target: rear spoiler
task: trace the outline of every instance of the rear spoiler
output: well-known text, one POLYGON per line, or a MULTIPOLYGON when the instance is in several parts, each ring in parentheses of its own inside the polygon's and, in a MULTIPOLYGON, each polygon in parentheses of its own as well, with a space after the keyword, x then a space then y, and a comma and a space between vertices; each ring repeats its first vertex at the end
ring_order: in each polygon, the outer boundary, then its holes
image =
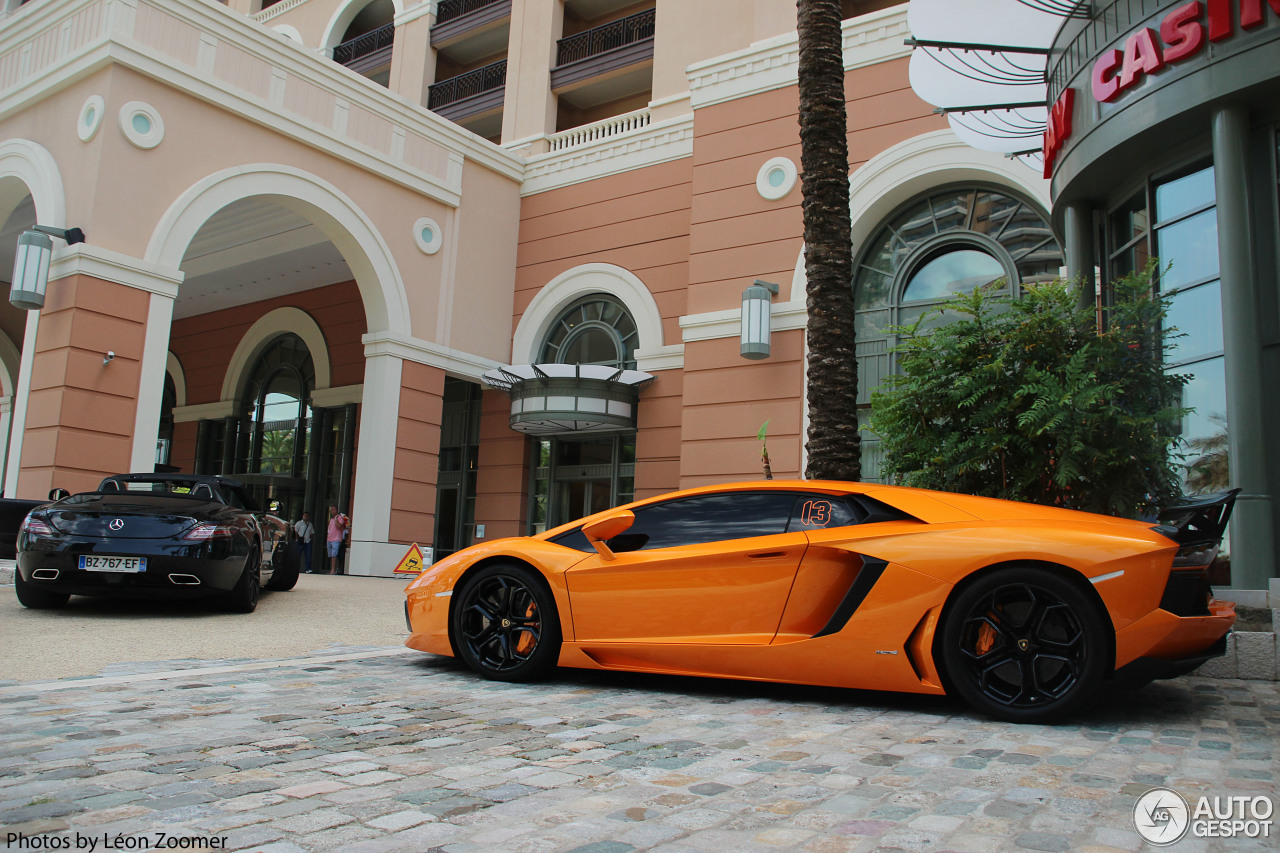
POLYGON ((1152 528, 1185 548, 1189 546, 1218 546, 1225 532, 1235 501, 1241 489, 1237 488, 1211 495, 1187 497, 1182 501, 1161 510, 1158 515, 1160 525, 1152 528))

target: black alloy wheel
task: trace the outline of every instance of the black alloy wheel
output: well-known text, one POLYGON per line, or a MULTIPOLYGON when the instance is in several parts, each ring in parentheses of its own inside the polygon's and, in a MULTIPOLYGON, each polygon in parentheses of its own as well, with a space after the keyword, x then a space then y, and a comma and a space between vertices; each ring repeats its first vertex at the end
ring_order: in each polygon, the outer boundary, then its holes
POLYGON ((247 614, 255 611, 258 603, 261 588, 260 567, 261 549, 256 543, 251 543, 243 572, 236 585, 228 596, 226 604, 228 611, 247 614))
POLYGON ((1041 567, 1015 567, 990 573, 962 591, 946 612, 940 636, 943 668, 948 687, 985 714, 1012 722, 1047 722, 1061 717, 1078 708, 1092 694, 1106 673, 1109 645, 1106 640, 1109 621, 1088 594, 1062 576, 1041 567))
POLYGON ((543 580, 533 571, 518 565, 495 564, 483 568, 465 579, 450 617, 450 633, 455 649, 466 664, 485 678, 511 682, 531 681, 544 676, 558 661, 562 635, 554 598, 543 580))
POLYGON ((15 568, 14 575, 14 583, 16 596, 20 604, 29 609, 57 609, 65 606, 70 598, 69 594, 42 589, 37 584, 24 580, 20 569, 15 568))

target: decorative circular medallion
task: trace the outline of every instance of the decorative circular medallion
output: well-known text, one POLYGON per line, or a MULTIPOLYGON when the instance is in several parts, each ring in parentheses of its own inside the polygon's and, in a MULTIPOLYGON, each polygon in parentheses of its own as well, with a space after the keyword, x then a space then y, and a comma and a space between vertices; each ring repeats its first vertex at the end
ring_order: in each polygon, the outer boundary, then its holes
POLYGON ((765 162, 758 172, 756 183, 757 190, 762 197, 768 200, 779 200, 788 195, 794 187, 797 179, 797 169, 795 165, 790 159, 783 157, 776 157, 765 162))
POLYGON ((102 96, 94 94, 87 99, 81 109, 77 122, 77 134, 82 141, 88 142, 95 136, 102 122, 105 111, 105 103, 102 96))
POLYGON ((420 250, 428 255, 432 255, 438 252, 442 246, 442 230, 440 226, 434 219, 423 217, 416 221, 413 227, 413 236, 420 250))
POLYGON ((130 143, 141 149, 152 149, 160 144, 164 136, 164 122, 156 109, 150 105, 139 101, 130 101, 122 107, 119 114, 120 129, 130 143))

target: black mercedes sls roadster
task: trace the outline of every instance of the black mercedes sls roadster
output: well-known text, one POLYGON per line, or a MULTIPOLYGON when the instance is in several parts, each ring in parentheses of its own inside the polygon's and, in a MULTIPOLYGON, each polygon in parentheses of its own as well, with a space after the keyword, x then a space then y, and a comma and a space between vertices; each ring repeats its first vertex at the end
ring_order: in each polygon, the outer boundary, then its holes
POLYGON ((224 477, 174 474, 122 474, 105 478, 96 491, 76 494, 33 510, 22 524, 17 543, 16 593, 20 603, 31 609, 55 608, 65 605, 71 595, 167 598, 218 597, 232 611, 248 613, 256 608, 260 589, 289 590, 296 584, 300 565, 296 549, 288 548, 288 522, 258 508, 241 483, 224 477))

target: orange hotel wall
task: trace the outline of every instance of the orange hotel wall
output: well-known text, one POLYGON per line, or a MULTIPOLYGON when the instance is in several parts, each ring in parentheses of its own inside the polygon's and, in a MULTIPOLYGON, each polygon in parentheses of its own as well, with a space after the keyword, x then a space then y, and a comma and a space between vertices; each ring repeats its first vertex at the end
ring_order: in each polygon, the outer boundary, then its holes
MULTIPOLYGON (((695 119, 688 302, 690 314, 738 308, 743 289, 757 277, 780 284, 781 293, 774 303, 788 300, 795 264, 803 247, 802 196, 799 183, 785 198, 772 202, 759 196, 754 182, 761 166, 772 157, 786 156, 799 166, 798 91, 788 87, 696 110, 695 119)), ((775 477, 799 475, 803 437, 803 331, 774 333, 770 359, 750 362, 739 357, 737 338, 688 342, 685 357, 680 487, 761 477, 759 427, 769 419, 768 444, 775 477)), ((851 172, 883 149, 946 124, 910 91, 905 58, 847 72, 846 81, 851 172)))
POLYGON ((78 491, 93 489, 105 475, 129 470, 150 293, 82 275, 61 280, 49 290, 36 335, 31 382, 17 496, 42 499, 53 486, 78 491), (109 365, 102 361, 108 350, 116 353, 109 365))
MULTIPOLYGON (((514 329, 525 309, 543 286, 562 273, 587 263, 611 263, 634 274, 650 289, 662 318, 665 345, 680 342, 679 317, 686 312, 689 248, 690 161, 686 159, 635 170, 525 197, 522 202, 516 276, 514 329)), ((510 404, 505 394, 486 392, 483 399, 476 521, 487 525, 486 538, 523 533, 527 503, 527 444, 525 438, 508 427, 510 404)), ((640 395, 636 493, 638 498, 675 489, 678 478, 681 382, 679 371, 658 371, 656 382, 640 395)), ((655 346, 657 342, 641 341, 641 347, 655 346)))
MULTIPOLYGON (((331 386, 338 387, 363 383, 364 355, 361 339, 366 330, 365 315, 357 284, 346 282, 173 321, 169 348, 182 366, 187 384, 187 405, 219 402, 229 361, 251 326, 264 315, 280 307, 296 307, 308 313, 320 327, 327 345, 331 366, 331 386)), ((197 425, 193 422, 176 424, 170 462, 186 472, 194 471, 197 425)))

